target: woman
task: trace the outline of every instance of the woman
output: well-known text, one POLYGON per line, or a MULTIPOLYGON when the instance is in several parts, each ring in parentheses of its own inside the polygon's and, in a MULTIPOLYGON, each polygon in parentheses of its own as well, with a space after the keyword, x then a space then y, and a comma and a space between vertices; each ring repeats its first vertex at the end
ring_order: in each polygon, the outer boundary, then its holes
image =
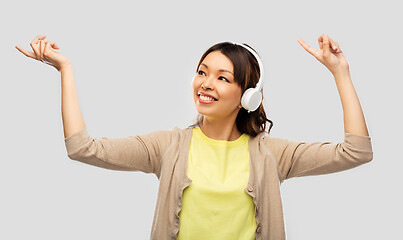
POLYGON ((130 171, 141 171, 155 174, 160 182, 150 239, 285 239, 285 232, 280 190, 280 185, 284 180, 294 177, 325 174, 346 170, 371 161, 373 156, 371 141, 367 129, 363 113, 349 74, 349 66, 338 44, 325 34, 318 38, 320 50, 313 49, 302 40, 298 40, 302 47, 327 67, 334 77, 341 98, 344 115, 345 139, 340 143, 322 142, 307 143, 272 137, 265 132, 267 120, 271 123, 269 133, 273 123, 267 119, 262 103, 255 111, 247 111, 241 101, 242 94, 248 89, 257 85, 260 75, 259 61, 257 55, 244 46, 227 42, 217 44, 208 49, 200 59, 192 85, 195 106, 200 115, 196 123, 184 129, 176 127, 170 130, 160 130, 140 135, 111 139, 90 137, 80 111, 74 83, 72 67, 68 59, 52 49, 59 49, 56 43, 44 40, 46 36, 38 36, 31 43, 34 52, 29 52, 19 47, 16 48, 27 56, 51 65, 61 72, 62 88, 62 113, 66 148, 70 159, 108 169, 130 171))

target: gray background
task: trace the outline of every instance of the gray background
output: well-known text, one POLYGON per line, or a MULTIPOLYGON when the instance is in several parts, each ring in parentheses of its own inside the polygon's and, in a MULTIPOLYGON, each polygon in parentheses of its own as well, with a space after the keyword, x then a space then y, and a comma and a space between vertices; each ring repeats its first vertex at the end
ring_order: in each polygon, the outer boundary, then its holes
POLYGON ((92 137, 122 137, 177 127, 185 128, 193 122, 197 114, 194 106, 190 85, 199 59, 204 51, 215 43, 228 40, 248 43, 260 53, 265 68, 264 91, 264 105, 270 119, 274 121, 271 136, 304 141, 325 141, 342 142, 344 134, 342 107, 334 79, 328 69, 302 48, 297 41, 299 37, 318 50, 317 38, 325 33, 339 43, 350 65, 351 76, 362 106, 373 143, 374 157, 372 162, 353 169, 328 175, 303 177, 288 180, 281 185, 286 228, 288 239, 401 239, 402 194, 401 183, 402 156, 399 152, 402 147, 402 45, 402 17, 398 1, 383 1, 379 3, 364 1, 255 1, 251 3, 232 1, 86 1, 26 1, 1 2, 0 12, 1 32, 0 80, 1 123, 0 212, 0 239, 149 239, 159 183, 155 175, 138 172, 124 172, 102 169, 70 160, 65 149, 61 115, 61 96, 60 73, 51 66, 24 56, 13 46, 18 45, 31 51, 29 44, 37 35, 46 34, 46 40, 56 41, 60 47, 60 52, 70 59, 73 65, 77 91, 83 116, 92 137))

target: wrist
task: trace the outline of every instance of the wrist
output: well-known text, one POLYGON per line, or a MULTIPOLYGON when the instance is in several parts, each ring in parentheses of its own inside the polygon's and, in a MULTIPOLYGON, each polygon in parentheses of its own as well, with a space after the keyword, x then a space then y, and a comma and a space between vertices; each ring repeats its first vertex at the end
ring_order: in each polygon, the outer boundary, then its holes
POLYGON ((66 62, 60 65, 60 70, 59 71, 61 72, 66 69, 70 69, 72 66, 70 62, 68 62, 70 61, 66 62))
POLYGON ((338 77, 349 76, 350 74, 349 68, 348 66, 342 69, 339 69, 333 72, 332 73, 335 78, 338 77))

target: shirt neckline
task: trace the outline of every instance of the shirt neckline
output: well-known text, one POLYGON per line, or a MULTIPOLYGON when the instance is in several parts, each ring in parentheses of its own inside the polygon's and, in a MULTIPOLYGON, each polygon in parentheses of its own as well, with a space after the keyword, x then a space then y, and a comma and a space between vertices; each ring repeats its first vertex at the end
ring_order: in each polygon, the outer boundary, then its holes
POLYGON ((194 130, 197 135, 207 142, 214 145, 221 145, 232 146, 236 146, 243 142, 248 140, 248 134, 244 133, 241 136, 235 140, 231 141, 225 140, 219 140, 213 139, 205 135, 200 128, 201 127, 198 127, 194 128, 194 130))

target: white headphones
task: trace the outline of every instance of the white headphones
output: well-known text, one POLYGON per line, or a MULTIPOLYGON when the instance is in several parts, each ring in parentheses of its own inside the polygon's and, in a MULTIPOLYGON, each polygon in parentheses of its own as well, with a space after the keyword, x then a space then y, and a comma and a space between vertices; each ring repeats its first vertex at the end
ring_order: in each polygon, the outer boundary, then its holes
POLYGON ((232 42, 233 44, 238 45, 239 45, 245 48, 254 55, 258 62, 260 71, 260 75, 258 83, 257 83, 255 88, 248 88, 243 94, 241 98, 241 103, 242 107, 246 109, 249 113, 254 111, 260 106, 262 99, 262 95, 261 91, 263 86, 262 84, 263 74, 264 74, 263 67, 261 60, 257 53, 249 47, 241 43, 236 43, 232 42))
POLYGON ((263 73, 264 75, 263 69, 263 65, 260 58, 256 52, 249 47, 241 43, 234 43, 235 45, 239 45, 245 48, 251 52, 257 60, 258 62, 260 71, 260 75, 258 83, 257 83, 255 88, 248 88, 243 94, 241 100, 241 104, 247 111, 248 109, 248 113, 255 111, 260 105, 263 97, 261 92, 263 85, 262 86, 263 73))

